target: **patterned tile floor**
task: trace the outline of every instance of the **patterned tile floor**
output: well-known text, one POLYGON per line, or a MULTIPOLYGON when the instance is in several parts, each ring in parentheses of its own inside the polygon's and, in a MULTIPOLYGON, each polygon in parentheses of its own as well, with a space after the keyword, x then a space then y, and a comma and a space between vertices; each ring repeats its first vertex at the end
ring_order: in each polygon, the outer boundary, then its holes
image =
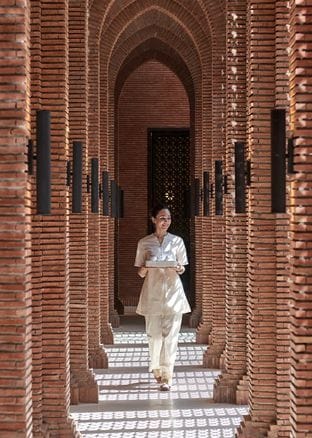
POLYGON ((114 345, 105 347, 109 360, 109 368, 104 370, 94 370, 99 387, 99 404, 82 404, 71 407, 71 413, 83 437, 94 438, 106 437, 115 438, 170 438, 235 438, 235 428, 240 424, 243 415, 249 413, 246 406, 215 404, 212 399, 213 384, 220 371, 201 368, 203 353, 207 346, 195 344, 195 330, 182 327, 179 339, 179 347, 176 363, 174 385, 169 393, 160 392, 158 386, 147 369, 148 365, 147 341, 142 322, 136 318, 121 318, 121 327, 114 330, 114 345))

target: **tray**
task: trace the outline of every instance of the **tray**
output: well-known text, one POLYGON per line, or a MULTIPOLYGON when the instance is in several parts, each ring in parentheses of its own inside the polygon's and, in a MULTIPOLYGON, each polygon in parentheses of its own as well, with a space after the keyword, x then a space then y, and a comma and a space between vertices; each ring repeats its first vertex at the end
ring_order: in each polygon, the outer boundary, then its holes
POLYGON ((177 262, 175 261, 146 261, 145 264, 146 267, 157 268, 162 268, 175 267, 177 266, 177 262))

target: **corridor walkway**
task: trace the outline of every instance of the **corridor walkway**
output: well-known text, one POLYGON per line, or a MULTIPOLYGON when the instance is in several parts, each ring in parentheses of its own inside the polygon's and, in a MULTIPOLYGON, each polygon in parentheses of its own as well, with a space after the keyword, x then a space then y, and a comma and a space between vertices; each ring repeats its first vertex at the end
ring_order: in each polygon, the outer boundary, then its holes
POLYGON ((144 330, 143 319, 122 317, 120 328, 114 330, 115 345, 106 347, 109 360, 109 368, 105 370, 95 370, 96 378, 99 385, 100 395, 98 404, 82 404, 71 408, 72 417, 78 422, 78 427, 83 437, 94 438, 106 437, 115 438, 167 438, 171 437, 180 438, 184 437, 191 438, 231 438, 235 436, 235 429, 239 424, 243 415, 247 414, 247 408, 243 406, 214 404, 212 400, 213 383, 219 372, 218 370, 209 370, 201 367, 202 356, 206 346, 195 344, 195 330, 183 327, 179 339, 179 347, 175 371, 174 385, 170 393, 159 392, 159 387, 147 369, 148 363, 147 339, 144 330))

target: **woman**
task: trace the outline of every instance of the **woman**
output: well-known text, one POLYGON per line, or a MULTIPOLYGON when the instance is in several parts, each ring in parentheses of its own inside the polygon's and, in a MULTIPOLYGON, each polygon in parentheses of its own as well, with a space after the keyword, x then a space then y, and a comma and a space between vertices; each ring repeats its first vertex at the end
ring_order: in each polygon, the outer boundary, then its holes
POLYGON ((170 210, 165 205, 159 205, 152 210, 152 220, 155 231, 138 242, 135 264, 138 268, 138 275, 144 279, 138 306, 136 312, 145 316, 147 337, 148 335, 150 362, 150 371, 152 371, 157 382, 161 383, 160 390, 169 391, 172 384, 172 378, 180 328, 183 314, 191 311, 184 292, 182 283, 179 275, 183 274, 188 263, 185 246, 182 238, 167 232, 171 222, 170 210))

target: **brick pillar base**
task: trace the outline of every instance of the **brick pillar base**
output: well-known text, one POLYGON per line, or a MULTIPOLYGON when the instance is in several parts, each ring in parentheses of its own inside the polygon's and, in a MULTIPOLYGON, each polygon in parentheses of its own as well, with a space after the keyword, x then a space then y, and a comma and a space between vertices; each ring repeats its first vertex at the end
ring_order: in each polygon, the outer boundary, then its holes
POLYGON ((266 423, 253 423, 250 416, 245 416, 241 424, 237 430, 236 434, 236 438, 266 438, 268 430, 267 431, 266 423))
POLYGON ((226 371, 225 360, 225 350, 224 350, 220 357, 220 369, 224 372, 226 371))
POLYGON ((200 308, 195 307, 191 314, 189 318, 189 327, 193 328, 197 328, 199 326, 201 319, 202 313, 200 308))
POLYGON ((36 438, 50 438, 51 436, 49 432, 48 426, 47 423, 43 422, 40 423, 40 425, 37 421, 36 424, 34 422, 33 427, 33 437, 36 438))
POLYGON ((196 331, 196 343, 201 344, 208 344, 209 336, 211 329, 211 324, 203 324, 203 323, 199 325, 196 331))
POLYGON ((108 368, 108 360, 107 355, 102 345, 100 345, 98 349, 93 351, 89 353, 89 367, 97 369, 95 368, 101 369, 108 368))
POLYGON ((39 434, 35 434, 34 436, 42 438, 53 438, 60 437, 77 438, 81 438, 81 434, 76 428, 76 423, 73 419, 69 418, 63 419, 57 419, 63 423, 52 424, 53 426, 44 423, 42 427, 42 436, 41 434, 41 430, 39 434))
POLYGON ((114 309, 109 311, 109 321, 113 328, 118 328, 120 325, 120 318, 116 310, 114 309))
POLYGON ((248 380, 246 374, 240 381, 238 385, 237 384, 236 397, 236 403, 240 405, 248 405, 248 380))
POLYGON ((203 361, 203 366, 207 368, 220 369, 220 359, 224 349, 224 346, 209 346, 204 354, 203 361))
POLYGON ((95 380, 94 375, 90 369, 89 371, 83 373, 79 373, 73 372, 71 375, 71 404, 86 403, 98 403, 98 386, 95 380))
POLYGON ((101 343, 105 345, 113 345, 114 343, 114 338, 113 333, 112 326, 109 322, 108 324, 103 324, 101 327, 101 343))
POLYGON ((225 374, 221 374, 216 380, 214 384, 213 394, 213 398, 214 402, 219 403, 236 403, 236 392, 239 379, 232 376, 225 374))

